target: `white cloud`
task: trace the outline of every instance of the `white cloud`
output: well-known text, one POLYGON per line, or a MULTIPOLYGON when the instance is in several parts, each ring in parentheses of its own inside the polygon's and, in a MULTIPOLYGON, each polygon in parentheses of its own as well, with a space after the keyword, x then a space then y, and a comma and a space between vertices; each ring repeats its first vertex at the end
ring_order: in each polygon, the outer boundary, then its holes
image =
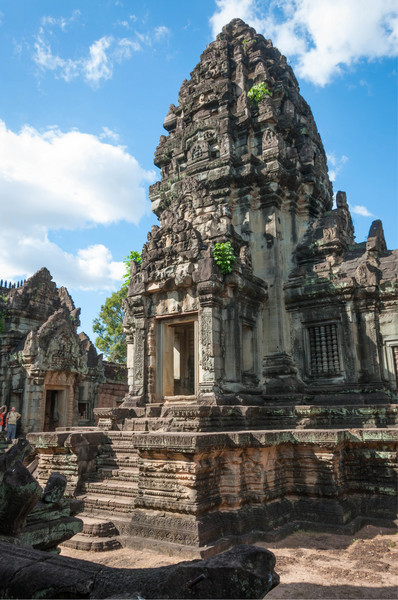
MULTIPOLYGON (((167 40, 172 32, 165 26, 161 25, 146 33, 135 32, 135 40, 126 37, 116 38, 111 35, 105 35, 91 44, 88 49, 86 55, 75 58, 65 58, 53 52, 52 45, 49 40, 54 41, 52 28, 56 26, 65 32, 70 23, 80 15, 80 11, 75 11, 69 19, 63 17, 57 18, 49 16, 42 18, 42 25, 35 39, 32 59, 42 72, 51 71, 57 77, 69 82, 81 76, 95 90, 101 83, 112 78, 115 64, 131 58, 133 52, 142 51, 142 44, 149 46, 167 40)), ((131 29, 128 21, 118 21, 114 24, 131 29)), ((129 15, 132 21, 136 20, 135 15, 129 15)))
POLYGON ((96 41, 89 48, 90 56, 84 63, 84 67, 85 79, 89 82, 96 84, 102 79, 111 79, 113 72, 113 66, 109 56, 106 54, 112 44, 113 40, 112 36, 105 36, 96 41))
POLYGON ((89 55, 83 58, 73 59, 69 58, 65 59, 57 55, 53 54, 51 46, 45 39, 42 31, 37 37, 34 46, 34 52, 33 59, 37 66, 43 71, 52 71, 59 77, 68 82, 78 77, 82 76, 86 82, 96 89, 102 81, 111 79, 115 62, 119 63, 131 57, 132 51, 136 51, 140 50, 140 45, 136 42, 123 38, 115 40, 112 36, 104 36, 92 44, 89 48, 89 55))
POLYGON ((361 61, 395 56, 398 51, 398 8, 395 0, 271 0, 265 5, 254 0, 216 0, 217 10, 210 19, 214 37, 232 18, 240 17, 259 32, 272 39, 273 43, 295 63, 295 70, 299 76, 321 86, 325 85, 346 69, 361 61))
POLYGON ((125 59, 131 58, 132 51, 137 51, 141 50, 141 45, 137 41, 133 41, 127 38, 123 38, 118 40, 116 47, 114 50, 113 55, 115 61, 120 62, 125 59))
POLYGON ((340 172, 349 159, 347 156, 343 155, 340 157, 336 157, 334 153, 327 153, 327 158, 329 170, 329 179, 333 182, 335 181, 337 176, 340 172))
POLYGON ((116 143, 119 141, 120 137, 118 133, 105 126, 102 128, 102 132, 99 136, 100 139, 107 139, 111 141, 112 142, 116 143))
MULTIPOLYGON (((0 224, 0 274, 3 279, 17 278, 23 275, 29 275, 42 266, 48 266, 56 281, 69 286, 93 289, 103 288, 110 289, 123 274, 123 263, 114 261, 109 250, 102 243, 79 249, 75 255, 65 251, 49 239, 51 233, 64 229, 74 230, 125 221, 137 224, 144 215, 149 213, 149 204, 146 198, 146 186, 155 180, 155 172, 142 169, 134 157, 122 147, 103 142, 96 136, 75 131, 64 133, 55 128, 51 128, 41 133, 29 126, 16 133, 6 128, 5 122, 0 121, 0 196, 2 200, 2 218, 0 224)), ((104 132, 110 137, 115 133, 104 127, 104 132)))
POLYGON ((371 217, 375 216, 364 206, 360 205, 353 205, 355 206, 350 206, 350 209, 352 213, 362 216, 367 217, 371 217))
POLYGON ((142 44, 151 47, 154 43, 158 43, 164 40, 168 40, 171 34, 171 30, 167 27, 162 25, 154 28, 153 30, 143 33, 136 31, 135 34, 142 44))
POLYGON ((57 18, 52 16, 46 16, 42 17, 41 21, 42 27, 46 27, 50 28, 53 26, 59 27, 62 31, 66 31, 69 25, 78 19, 81 14, 80 10, 76 9, 72 11, 72 14, 70 18, 62 17, 57 18))
POLYGON ((260 32, 262 29, 262 20, 257 15, 257 3, 253 0, 216 0, 217 10, 210 19, 213 35, 214 37, 221 32, 223 26, 227 24, 234 18, 240 18, 255 28, 260 32))
POLYGON ((115 24, 115 25, 123 27, 127 29, 129 29, 131 28, 129 22, 125 20, 117 20, 115 24))
POLYGON ((159 26, 154 29, 154 37, 156 41, 159 41, 169 37, 171 33, 170 29, 168 27, 164 26, 159 26))

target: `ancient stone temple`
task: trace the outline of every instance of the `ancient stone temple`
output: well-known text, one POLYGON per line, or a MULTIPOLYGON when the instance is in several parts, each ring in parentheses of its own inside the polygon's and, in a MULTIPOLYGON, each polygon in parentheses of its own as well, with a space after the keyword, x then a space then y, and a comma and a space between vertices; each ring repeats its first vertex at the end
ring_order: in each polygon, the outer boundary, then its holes
MULTIPOLYGON (((24 431, 52 431, 59 427, 94 425, 95 421, 93 410, 97 405, 100 391, 101 403, 110 407, 118 405, 113 401, 118 385, 105 379, 102 355, 98 356, 94 346, 84 333, 77 334, 80 309, 76 309, 66 287, 57 288, 48 270, 43 268, 21 285, 12 287, 1 287, 0 376, 0 405, 15 406, 22 416, 21 421, 24 431)), ((122 397, 126 388, 119 382, 122 397)))
POLYGON ((380 221, 372 224, 367 242, 357 245, 345 194, 338 191, 335 209, 324 149, 309 107, 300 95, 296 78, 277 48, 239 21, 235 21, 207 48, 190 77, 181 87, 178 107, 171 105, 164 124, 169 136, 162 136, 154 160, 161 169, 162 179, 149 190, 153 208, 161 224, 153 228, 144 247, 142 265, 133 264, 126 323, 131 383, 130 397, 138 405, 156 404, 171 405, 257 405, 276 401, 275 394, 292 403, 305 403, 390 402, 391 393, 397 389, 396 370, 398 335, 396 293, 397 253, 387 251, 380 221), (216 243, 230 243, 237 261, 230 273, 224 276, 213 257, 216 243), (248 92, 256 84, 264 83, 268 92, 259 103, 249 101, 248 92))
POLYGON ((168 136, 162 136, 154 160, 161 169, 161 180, 149 189, 152 206, 161 224, 152 228, 142 252, 142 264, 133 263, 124 320, 128 346, 129 393, 120 409, 99 414, 105 442, 96 446, 97 466, 87 479, 81 496, 86 514, 110 516, 126 543, 172 548, 180 545, 205 555, 235 543, 280 534, 301 526, 352 532, 369 520, 389 524, 396 515, 396 494, 398 310, 397 296, 398 252, 387 250, 380 221, 374 221, 365 243, 355 243, 353 226, 345 193, 338 191, 335 208, 323 146, 309 106, 301 96, 294 73, 276 47, 240 20, 233 20, 205 50, 189 81, 182 82, 178 106, 171 105, 164 124, 168 136), (249 99, 256 84, 263 93, 257 102, 249 99))

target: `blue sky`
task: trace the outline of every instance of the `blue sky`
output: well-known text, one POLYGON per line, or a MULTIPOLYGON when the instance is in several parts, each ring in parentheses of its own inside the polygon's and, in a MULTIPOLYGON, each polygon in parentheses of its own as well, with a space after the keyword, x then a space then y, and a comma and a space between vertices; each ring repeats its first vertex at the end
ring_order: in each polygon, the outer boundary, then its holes
POLYGON ((346 190, 354 220, 357 242, 365 239, 373 218, 382 219, 389 248, 397 247, 397 84, 398 10, 396 0, 129 0, 64 1, 44 0, 0 0, 0 204, 0 278, 15 281, 29 276, 42 266, 49 268, 58 286, 65 285, 81 310, 82 329, 94 340, 91 325, 106 297, 120 286, 124 267, 121 260, 133 249, 140 250, 156 217, 150 213, 148 186, 160 177, 152 161, 169 105, 177 102, 180 85, 196 65, 203 50, 232 18, 240 17, 266 36, 286 55, 298 78, 302 94, 311 107, 327 153, 334 191, 346 190))

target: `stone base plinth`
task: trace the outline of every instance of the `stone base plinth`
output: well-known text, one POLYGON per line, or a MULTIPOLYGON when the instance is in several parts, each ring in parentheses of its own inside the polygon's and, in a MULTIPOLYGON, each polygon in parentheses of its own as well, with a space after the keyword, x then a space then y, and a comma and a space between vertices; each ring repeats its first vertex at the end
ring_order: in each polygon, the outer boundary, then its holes
POLYGON ((271 539, 301 527, 340 532, 352 533, 369 521, 391 526, 396 516, 396 458, 398 431, 393 429, 353 430, 247 431, 224 433, 161 433, 133 434, 132 441, 139 455, 139 483, 133 512, 125 533, 145 541, 145 547, 156 547, 157 542, 196 547, 202 556, 208 556, 235 544, 271 539))
MULTIPOLYGON (((104 432, 102 445, 97 447, 96 468, 87 473, 82 483, 83 492, 79 497, 87 515, 110 519, 117 524, 121 544, 153 549, 173 554, 206 557, 240 543, 250 543, 282 537, 299 528, 352 533, 368 522, 392 527, 396 514, 397 465, 398 430, 394 428, 376 428, 374 424, 372 428, 328 429, 260 429, 211 432, 125 430, 121 432, 104 432)), ((39 465, 47 465, 63 453, 58 452, 52 455, 44 454, 45 461, 39 459, 39 465)), ((79 456, 75 455, 76 469, 79 469, 79 456)), ((39 448, 39 452, 48 452, 48 448, 39 448)), ((307 417, 311 419, 311 411, 306 410, 307 417)))

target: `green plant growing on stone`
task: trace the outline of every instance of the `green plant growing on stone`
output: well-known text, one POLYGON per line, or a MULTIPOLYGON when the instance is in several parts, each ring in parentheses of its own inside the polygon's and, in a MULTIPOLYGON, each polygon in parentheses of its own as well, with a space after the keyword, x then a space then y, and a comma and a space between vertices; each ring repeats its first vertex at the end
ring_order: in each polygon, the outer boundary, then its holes
POLYGON ((244 39, 242 42, 243 47, 246 51, 246 46, 252 41, 254 45, 257 41, 257 38, 253 38, 251 39, 244 39))
POLYGON ((124 276, 123 274, 123 279, 125 280, 123 284, 123 287, 128 286, 130 278, 130 266, 132 261, 136 263, 137 264, 141 264, 142 260, 142 256, 141 253, 133 250, 130 254, 125 257, 124 261, 123 261, 126 267, 126 270, 124 276))
POLYGON ((227 274, 232 272, 233 266, 236 262, 236 257, 234 251, 230 242, 226 242, 222 243, 216 243, 213 250, 213 258, 215 262, 220 269, 223 274, 227 274))
POLYGON ((272 97, 272 93, 270 91, 266 86, 265 82, 261 82, 252 86, 250 90, 247 92, 247 96, 252 103, 257 104, 264 98, 268 95, 268 96, 272 97))

